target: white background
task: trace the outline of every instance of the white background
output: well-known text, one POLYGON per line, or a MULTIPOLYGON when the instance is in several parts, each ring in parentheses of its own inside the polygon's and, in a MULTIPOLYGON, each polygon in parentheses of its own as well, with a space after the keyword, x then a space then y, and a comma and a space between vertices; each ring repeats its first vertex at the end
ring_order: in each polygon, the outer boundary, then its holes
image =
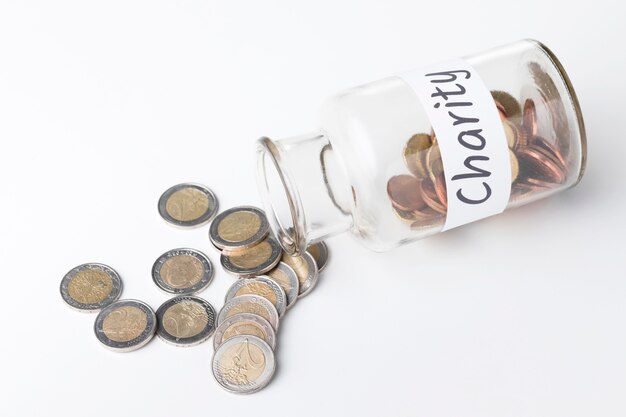
MULTIPOLYGON (((626 227, 624 101, 624 14, 617 2, 477 1, 279 1, 42 1, 0 1, 0 337, 0 416, 133 416, 283 416, 626 416, 626 257, 623 237, 626 227), (157 197, 169 186, 182 181, 204 182, 217 192, 222 207, 259 203, 255 182, 255 139, 263 134, 278 138, 312 130, 318 105, 332 92, 451 57, 460 56, 526 37, 538 38, 554 50, 568 70, 583 106, 589 141, 589 167, 581 185, 550 199, 383 254, 372 254, 346 235, 329 241, 333 258, 317 289, 293 308, 281 325, 277 355, 279 369, 271 385, 258 394, 245 397, 228 394, 217 385, 210 374, 211 343, 184 350, 155 340, 141 351, 125 354, 111 353, 98 344, 91 330, 95 316, 73 312, 62 303, 57 289, 64 273, 77 264, 94 260, 112 265, 125 281, 124 298, 140 298, 156 308, 167 299, 151 282, 150 267, 158 255, 172 247, 187 246, 204 250, 215 264, 219 259, 207 240, 207 228, 189 231, 173 229, 161 221, 156 210, 157 197)), ((213 284, 202 294, 218 308, 232 279, 219 268, 213 284)))

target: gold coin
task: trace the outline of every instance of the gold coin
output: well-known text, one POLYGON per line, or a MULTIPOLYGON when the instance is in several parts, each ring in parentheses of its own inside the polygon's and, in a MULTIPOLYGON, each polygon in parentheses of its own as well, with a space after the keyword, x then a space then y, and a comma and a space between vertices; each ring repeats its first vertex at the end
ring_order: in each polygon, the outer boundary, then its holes
POLYGON ((278 243, 274 238, 269 237, 255 246, 248 248, 229 251, 224 251, 220 258, 222 266, 229 272, 245 277, 260 275, 272 269, 279 262, 282 251, 278 243))
POLYGON ((212 363, 213 374, 219 384, 228 391, 239 393, 251 393, 259 390, 268 384, 274 374, 275 362, 273 353, 269 345, 259 337, 247 335, 240 335, 227 340, 215 352, 212 363))
POLYGON ((177 226, 192 227, 201 225, 209 221, 217 211, 217 200, 212 191, 205 187, 195 184, 185 183, 176 185, 165 191, 159 200, 158 207, 160 215, 168 222, 177 226))
POLYGON ((291 256, 283 253, 282 261, 292 268, 295 272, 298 278, 300 288, 299 289, 299 296, 301 297, 307 294, 316 284, 319 277, 319 272, 314 259, 309 253, 305 252, 302 256, 291 256))
POLYGON ((212 223, 209 232, 209 236, 213 244, 218 248, 231 250, 238 249, 242 249, 254 246, 264 239, 269 234, 269 224, 264 212, 256 207, 243 206, 233 208, 220 213, 212 223))
POLYGON ((508 147, 514 150, 518 143, 519 131, 515 125, 511 122, 507 120, 503 120, 502 123, 508 147))
POLYGON ((506 92, 497 90, 493 90, 491 93, 494 100, 501 104, 506 114, 505 115, 507 118, 518 117, 521 115, 521 106, 519 102, 510 94, 506 92))
POLYGON ((513 183, 517 178, 519 174, 519 162, 514 152, 510 149, 509 150, 511 169, 511 182, 513 183))
POLYGON ((209 317, 205 309, 199 304, 195 302, 186 301, 182 301, 173 305, 166 310, 162 319, 162 324, 165 330, 171 335, 177 338, 189 338, 197 335, 205 329, 209 321, 209 317))
POLYGON ((444 173, 443 164, 440 151, 438 144, 434 144, 427 153, 426 158, 426 165, 429 177, 434 184, 437 178, 444 173))
POLYGON ((166 284, 174 288, 183 288, 192 287, 200 281, 204 272, 204 267, 201 261, 192 256, 186 255, 181 255, 179 256, 171 257, 164 262, 160 270, 161 277, 166 284))
POLYGON ((270 323, 263 318, 257 315, 246 313, 242 313, 230 317, 224 320, 216 330, 214 337, 214 349, 218 349, 221 344, 230 338, 242 335, 250 335, 258 337, 265 341, 274 350, 276 343, 276 338, 275 333, 270 323))
POLYGON ((68 284, 68 291, 71 298, 82 304, 93 304, 100 303, 108 297, 113 289, 113 282, 110 276, 104 271, 93 269, 88 269, 77 272, 68 284))
POLYGON ((424 165, 424 157, 427 149, 431 147, 433 142, 433 138, 429 134, 422 133, 416 134, 411 137, 406 144, 403 151, 404 161, 407 168, 412 174, 418 177, 424 177, 428 175, 424 165))
POLYGON ((144 311, 137 307, 126 305, 113 309, 104 320, 102 325, 102 329, 107 338, 116 342, 128 342, 140 336, 147 326, 148 320, 147 316, 144 311))

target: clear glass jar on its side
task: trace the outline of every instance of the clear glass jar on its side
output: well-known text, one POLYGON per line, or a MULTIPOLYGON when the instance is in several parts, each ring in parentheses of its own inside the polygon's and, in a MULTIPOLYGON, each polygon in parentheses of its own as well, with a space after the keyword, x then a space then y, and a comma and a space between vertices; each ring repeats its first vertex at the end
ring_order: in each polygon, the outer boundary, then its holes
MULTIPOLYGON (((300 254, 310 244, 349 230, 373 250, 382 251, 440 232, 445 229, 449 197, 460 196, 449 189, 451 174, 446 172, 449 165, 441 162, 442 141, 454 141, 458 138, 441 137, 422 101, 403 77, 394 76, 344 91, 329 99, 321 109, 320 128, 312 133, 278 140, 260 139, 258 181, 265 208, 273 230, 287 253, 300 254)), ((561 64, 548 48, 535 40, 524 40, 463 58, 477 73, 493 98, 493 110, 498 115, 510 160, 510 184, 502 210, 524 205, 566 189, 578 183, 583 175, 586 156, 586 139, 582 115, 574 90, 561 64)), ((474 149, 478 143, 468 141, 467 146, 474 149)))

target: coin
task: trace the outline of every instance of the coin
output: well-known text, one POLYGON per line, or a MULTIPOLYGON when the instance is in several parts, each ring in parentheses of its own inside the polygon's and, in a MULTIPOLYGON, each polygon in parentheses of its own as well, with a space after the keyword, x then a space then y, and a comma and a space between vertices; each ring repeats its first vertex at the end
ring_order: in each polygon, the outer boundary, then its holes
POLYGON ((98 340, 106 347, 113 350, 123 352, 135 350, 140 348, 147 344, 154 336, 157 325, 156 315, 148 305, 138 300, 121 300, 107 306, 98 314, 94 326, 94 331, 98 340))
POLYGON ((421 180, 411 175, 397 175, 390 178, 387 184, 387 192, 390 200, 395 208, 405 211, 420 210, 425 204, 422 198, 421 187, 421 180))
POLYGON ((214 332, 216 325, 216 313, 212 305, 205 300, 195 296, 183 295, 171 299, 162 304, 157 311, 158 327, 157 334, 161 339, 170 344, 184 347, 197 345, 207 340, 214 332))
MULTIPOLYGON (((517 155, 521 172, 523 172, 524 176, 523 180, 528 180, 528 178, 533 178, 542 182, 546 182, 554 184, 561 184, 565 179, 565 174, 559 166, 542 148, 531 145, 518 150, 517 155)), ((538 184, 535 180, 535 185, 538 184)))
POLYGON ((519 134, 519 130, 516 125, 511 122, 505 119, 502 123, 504 130, 505 135, 509 149, 513 149, 517 146, 519 134))
POLYGON ((202 291, 211 283, 214 272, 212 264, 206 255, 196 250, 183 248, 169 250, 159 257, 152 266, 152 277, 154 282, 159 288, 167 293, 185 295, 193 294, 202 291))
POLYGON ((265 298, 273 304, 281 318, 285 314, 287 304, 285 292, 277 283, 268 277, 262 276, 251 278, 243 278, 234 282, 228 290, 225 297, 226 302, 231 299, 238 296, 250 294, 254 295, 258 295, 265 298))
POLYGON ((430 134, 420 133, 412 136, 407 142, 403 150, 404 161, 407 168, 411 173, 417 177, 424 177, 428 175, 425 168, 423 159, 427 149, 433 145, 433 139, 430 134))
POLYGON ((212 223, 210 228, 209 235, 210 239, 215 246, 222 249, 242 249, 252 247, 258 244, 265 239, 269 232, 269 225, 265 213, 261 210, 255 207, 247 206, 242 206, 229 209, 219 214, 212 223))
POLYGON ((254 295, 241 295, 233 298, 226 302, 219 313, 217 322, 218 326, 226 319, 236 314, 245 313, 249 313, 259 315, 268 321, 272 326, 275 331, 278 329, 279 321, 279 316, 277 311, 273 304, 263 297, 254 295))
POLYGON ((504 110, 506 118, 518 117, 517 116, 521 115, 521 107, 518 101, 510 94, 506 92, 497 90, 492 90, 491 94, 495 101, 500 104, 504 110))
POLYGON ((430 208, 441 214, 446 214, 447 210, 447 206, 440 201, 433 182, 429 179, 425 179, 422 184, 422 195, 425 202, 430 208))
POLYGON ((300 256, 291 256, 283 253, 282 261, 291 267, 295 272, 299 281, 299 297, 302 297, 308 294, 316 285, 319 277, 319 272, 314 258, 307 252, 300 256))
POLYGON ((276 364, 273 352, 270 346, 259 337, 247 335, 239 335, 226 340, 215 352, 212 361, 212 371, 217 382, 226 390, 233 393, 246 394, 256 392, 263 388, 269 383, 273 376, 276 364))
POLYGON ((274 268, 280 260, 282 249, 276 240, 272 237, 267 237, 266 239, 255 246, 244 249, 223 252, 220 258, 221 264, 225 270, 242 277, 249 277, 263 274, 274 268))
POLYGON ((524 104, 522 119, 522 126, 531 137, 538 135, 538 118, 534 101, 531 99, 527 99, 524 104))
POLYGON ((329 256, 328 248, 325 242, 322 241, 309 245, 306 250, 314 259, 317 265, 319 273, 326 267, 328 262, 329 256))
POLYGON ((184 227, 193 227, 200 226, 210 221, 217 211, 218 207, 218 202, 214 193, 206 187, 198 184, 188 183, 183 183, 174 186, 165 191, 160 198, 158 204, 158 210, 162 218, 172 225, 184 227))
POLYGON ((286 295, 287 301, 287 308, 290 308, 297 300, 299 292, 299 280, 294 270, 290 266, 283 262, 279 262, 275 268, 267 273, 268 278, 269 277, 281 286, 286 295))
POLYGON ((426 166, 431 180, 435 183, 437 177, 444 173, 444 169, 439 146, 434 144, 429 150, 426 156, 426 166))
POLYGON ((249 335, 256 336, 264 340, 269 345, 272 350, 276 347, 276 338, 274 330, 269 322, 259 315, 248 313, 241 313, 229 317, 222 322, 215 331, 213 342, 215 350, 225 341, 233 337, 241 335, 249 335))
POLYGON ((518 177, 519 173, 519 163, 515 153, 510 149, 509 150, 510 161, 511 169, 511 183, 515 182, 518 177))
POLYGON ((97 312, 108 305, 118 300, 121 294, 123 286, 121 279, 118 273, 110 267, 106 265, 97 263, 86 263, 78 266, 66 273, 60 284, 60 291, 63 299, 67 305, 76 310, 84 312, 97 312))
POLYGON ((567 164, 564 158, 561 153, 556 146, 552 144, 542 137, 538 136, 532 137, 532 145, 542 149, 545 155, 549 156, 555 163, 559 165, 559 168, 563 171, 567 171, 567 164))

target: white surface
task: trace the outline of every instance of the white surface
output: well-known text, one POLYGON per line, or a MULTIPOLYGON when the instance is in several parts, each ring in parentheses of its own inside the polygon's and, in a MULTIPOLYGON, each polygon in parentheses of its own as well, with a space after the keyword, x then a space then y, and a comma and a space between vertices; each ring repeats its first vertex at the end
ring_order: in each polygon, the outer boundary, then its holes
MULTIPOLYGON (((129 416, 253 415, 344 416, 626 416, 626 266, 623 237, 626 226, 624 110, 624 15, 615 2, 428 2, 358 1, 273 2, 127 1, 89 2, 4 0, 0 4, 0 223, 0 266, 3 295, 0 305, 0 415, 129 416), (371 254, 348 236, 329 240, 333 258, 317 289, 290 311, 280 327, 277 376, 265 391, 245 398, 221 391, 210 375, 211 342, 191 349, 174 348, 156 340, 138 352, 117 355, 102 348, 91 333, 94 316, 73 312, 62 303, 57 289, 64 272, 81 262, 100 261, 117 268, 125 282, 124 298, 140 298, 156 308, 167 299, 150 281, 150 267, 158 255, 173 247, 188 246, 204 250, 215 264, 219 258, 206 239, 207 228, 190 231, 172 229, 159 219, 155 206, 160 193, 174 183, 190 180, 205 183, 216 191, 223 209, 241 203, 258 204, 254 175, 254 140, 262 134, 280 137, 312 130, 317 105, 335 91, 450 57, 471 53, 524 37, 536 37, 554 50, 570 73, 583 107, 589 140, 588 172, 579 187, 548 200, 469 225, 386 254, 371 254)), ((232 278, 221 271, 203 295, 218 308, 232 278)))

